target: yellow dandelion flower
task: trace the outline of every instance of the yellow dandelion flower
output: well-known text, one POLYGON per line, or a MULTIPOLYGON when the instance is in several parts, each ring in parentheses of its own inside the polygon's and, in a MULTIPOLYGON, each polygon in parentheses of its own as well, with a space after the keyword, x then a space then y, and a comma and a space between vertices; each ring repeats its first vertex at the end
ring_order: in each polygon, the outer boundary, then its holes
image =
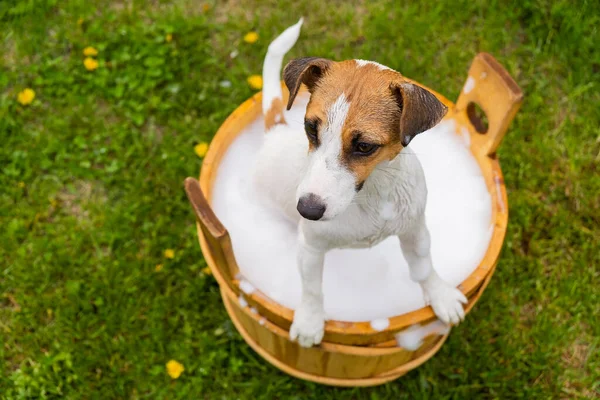
POLYGON ((197 157, 203 158, 206 154, 208 150, 209 146, 208 143, 204 142, 202 142, 194 146, 194 152, 199 156, 197 157))
POLYGON ((166 249, 164 252, 164 257, 169 259, 173 259, 175 255, 175 253, 173 249, 166 249))
POLYGON ((84 56, 89 57, 97 56, 98 54, 98 50, 93 47, 89 46, 85 48, 84 48, 83 52, 84 56))
POLYGON ((261 89, 263 85, 263 81, 261 76, 259 75, 252 75, 246 79, 249 85, 252 89, 259 90, 261 89))
POLYGON ((160 272, 163 268, 163 264, 157 264, 155 267, 155 272, 160 272))
POLYGON ((166 365, 166 369, 168 374, 172 379, 176 379, 180 377, 180 376, 184 371, 185 370, 183 365, 177 361, 173 360, 170 360, 166 365))
POLYGON ((168 34, 167 34, 165 38, 166 42, 171 42, 173 38, 172 34, 170 33, 168 34))
POLYGON ((19 182, 18 182, 17 186, 20 188, 25 188, 26 184, 22 181, 21 181, 19 182))
POLYGON ((208 12, 209 11, 211 7, 210 4, 206 3, 204 5, 203 3, 202 9, 204 13, 208 12))
POLYGON ((28 105, 32 103, 35 98, 35 91, 29 88, 27 88, 22 91, 18 93, 17 100, 21 105, 28 105))
POLYGON ((259 36, 257 32, 251 31, 252 32, 248 32, 243 38, 243 40, 247 43, 252 44, 256 42, 259 38, 259 36))
POLYGON ((211 271, 210 267, 206 267, 201 270, 202 273, 208 276, 212 275, 212 271, 211 271))
POLYGON ((94 59, 90 57, 86 57, 88 58, 85 58, 84 63, 85 68, 89 71, 93 71, 98 68, 99 62, 94 59))
POLYGON ((84 19, 83 18, 79 18, 77 21, 77 25, 81 26, 84 22, 84 19))

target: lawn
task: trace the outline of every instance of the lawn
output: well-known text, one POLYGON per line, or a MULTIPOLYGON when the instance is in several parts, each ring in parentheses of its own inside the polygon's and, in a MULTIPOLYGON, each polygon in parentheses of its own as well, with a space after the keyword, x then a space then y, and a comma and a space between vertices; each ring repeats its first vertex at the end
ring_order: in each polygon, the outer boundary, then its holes
POLYGON ((139 399, 353 399, 600 398, 600 33, 600 3, 596 1, 378 1, 197 1, 3 0, 0 9, 0 398, 139 399), (299 42, 287 58, 318 55, 336 59, 358 58, 376 60, 456 100, 472 58, 481 50, 493 54, 523 88, 526 98, 499 151, 510 203, 509 229, 497 271, 480 302, 433 359, 395 382, 375 388, 357 389, 330 388, 290 378, 265 362, 245 344, 226 316, 215 280, 203 272, 206 266, 197 243, 194 217, 183 190, 184 177, 197 176, 202 160, 194 150, 197 144, 209 141, 229 113, 254 93, 246 78, 259 73, 268 42, 302 15, 307 19, 299 42), (175 359, 186 369, 178 379, 169 378, 164 364, 175 359), (36 93, 30 105, 19 104, 19 93, 28 87, 36 93), (250 31, 257 31, 260 40, 250 45, 241 38, 250 31))

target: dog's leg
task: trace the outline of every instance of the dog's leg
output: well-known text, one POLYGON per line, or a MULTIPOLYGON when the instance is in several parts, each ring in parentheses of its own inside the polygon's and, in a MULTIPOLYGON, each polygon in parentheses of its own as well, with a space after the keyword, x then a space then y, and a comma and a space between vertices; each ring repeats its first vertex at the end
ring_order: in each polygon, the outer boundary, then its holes
POLYGON ((462 305, 468 301, 461 291, 451 286, 440 277, 433 267, 430 250, 430 236, 423 216, 412 230, 399 236, 403 253, 409 267, 411 279, 421 285, 424 295, 426 303, 430 304, 438 318, 446 323, 458 324, 464 318, 464 310, 462 305))
POLYGON ((295 310, 293 322, 290 331, 290 337, 293 341, 297 339, 299 344, 304 347, 309 347, 319 344, 323 338, 324 332, 325 314, 323 302, 322 280, 325 252, 314 248, 300 241, 297 258, 301 277, 302 292, 300 306, 295 310))

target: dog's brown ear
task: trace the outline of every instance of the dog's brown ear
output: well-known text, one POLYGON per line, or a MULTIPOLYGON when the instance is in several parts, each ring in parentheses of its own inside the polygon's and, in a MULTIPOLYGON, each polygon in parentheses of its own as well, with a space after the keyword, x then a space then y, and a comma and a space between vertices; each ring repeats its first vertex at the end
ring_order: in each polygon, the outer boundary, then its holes
POLYGON ((391 83, 390 88, 395 97, 401 112, 400 123, 401 144, 406 147, 415 136, 437 125, 447 112, 448 108, 439 101, 434 94, 416 85, 406 82, 399 83, 391 83))
POLYGON ((332 64, 333 62, 327 59, 315 57, 308 57, 304 58, 296 59, 290 61, 286 66, 283 74, 285 83, 288 89, 290 94, 287 106, 287 110, 290 110, 296 96, 302 83, 306 85, 311 92, 318 81, 332 64))

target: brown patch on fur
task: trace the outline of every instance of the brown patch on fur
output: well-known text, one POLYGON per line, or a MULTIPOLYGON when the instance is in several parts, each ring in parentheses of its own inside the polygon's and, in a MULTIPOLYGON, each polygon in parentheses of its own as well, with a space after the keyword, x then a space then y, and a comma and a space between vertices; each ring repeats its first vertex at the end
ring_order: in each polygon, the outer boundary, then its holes
POLYGON ((286 123, 283 112, 283 106, 284 108, 283 102, 281 98, 275 98, 272 102, 270 107, 265 114, 264 118, 265 128, 266 131, 270 130, 273 127, 278 124, 284 124, 286 123))
MULTIPOLYGON (((324 69, 311 76, 309 88, 312 94, 310 101, 307 107, 306 118, 318 118, 322 121, 327 121, 327 112, 338 98, 343 94, 350 103, 348 115, 342 130, 342 139, 343 147, 342 162, 355 174, 357 183, 363 182, 371 173, 377 164, 384 160, 392 160, 404 148, 403 144, 409 136, 413 137, 437 124, 445 114, 446 108, 429 92, 406 81, 400 73, 371 64, 359 66, 354 59, 340 62, 329 62, 324 69), (357 141, 380 145, 378 149, 368 157, 355 154, 355 145, 357 141), (394 87, 402 88, 399 93, 395 93, 394 87)), ((302 59, 302 73, 306 72, 314 60, 302 59)), ((291 94, 289 107, 294 100, 291 94)))

